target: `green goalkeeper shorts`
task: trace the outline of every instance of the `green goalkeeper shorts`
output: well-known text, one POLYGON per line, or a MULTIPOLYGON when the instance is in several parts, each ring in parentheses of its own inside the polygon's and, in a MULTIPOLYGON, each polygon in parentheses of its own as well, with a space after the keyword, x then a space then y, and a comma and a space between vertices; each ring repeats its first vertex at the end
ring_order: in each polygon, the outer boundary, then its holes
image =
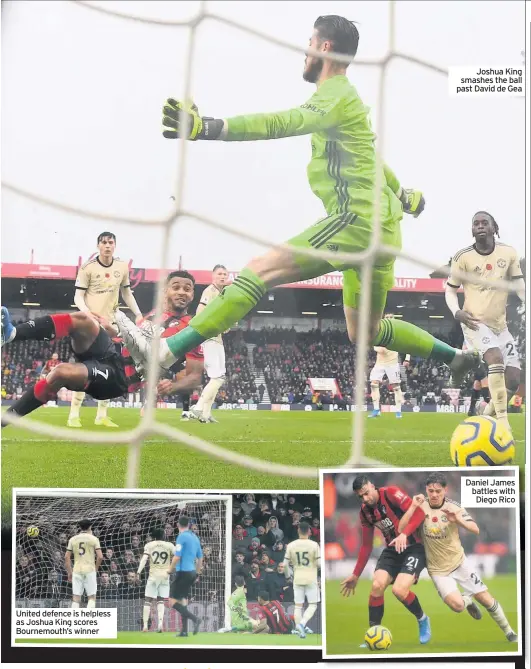
MULTIPOLYGON (((291 246, 302 248, 310 248, 327 251, 331 253, 360 253, 369 247, 372 231, 370 223, 353 213, 331 215, 318 221, 309 228, 287 242, 291 246)), ((327 260, 318 259, 295 253, 295 260, 301 269, 301 280, 317 277, 335 270, 343 272, 343 301, 345 306, 358 308, 361 291, 361 267, 341 259, 334 260, 333 255, 327 260)), ((394 268, 395 256, 387 254, 376 257, 372 272, 371 293, 371 311, 376 314, 384 311, 388 291, 394 286, 394 268)), ((381 243, 401 250, 400 221, 382 222, 381 243)))

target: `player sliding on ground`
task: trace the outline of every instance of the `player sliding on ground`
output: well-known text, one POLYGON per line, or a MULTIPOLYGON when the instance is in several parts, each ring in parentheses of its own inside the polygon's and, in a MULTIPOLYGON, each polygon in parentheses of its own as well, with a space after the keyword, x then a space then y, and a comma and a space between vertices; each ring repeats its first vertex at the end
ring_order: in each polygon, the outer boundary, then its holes
POLYGON ((461 324, 467 348, 478 351, 488 366, 488 383, 491 399, 483 414, 493 415, 511 430, 507 415, 507 402, 519 387, 521 372, 517 348, 514 340, 507 327, 506 312, 508 292, 497 288, 489 290, 482 286, 455 278, 455 269, 476 274, 485 279, 513 281, 520 301, 525 303, 525 285, 517 251, 512 247, 496 241, 495 236, 499 234, 499 227, 491 214, 480 210, 474 216, 472 222, 472 234, 476 243, 457 252, 451 263, 452 271, 445 290, 446 302, 455 319, 461 324), (462 283, 466 300, 460 309, 457 292, 462 283))
POLYGON ((103 559, 99 539, 93 535, 90 521, 85 519, 78 522, 81 532, 70 538, 67 547, 65 555, 65 566, 68 578, 68 582, 72 582, 72 591, 73 595, 72 608, 79 608, 83 592, 87 594, 87 608, 95 608, 96 604, 97 584, 97 572, 103 559), (72 556, 74 563, 72 568, 72 556))
POLYGON ((260 620, 251 618, 248 613, 245 584, 245 578, 241 575, 237 575, 234 579, 236 587, 229 599, 227 604, 230 614, 231 622, 231 626, 218 629, 219 633, 235 632, 246 633, 268 633, 269 629, 265 619, 260 620))
MULTIPOLYGON (((190 321, 189 327, 162 344, 163 366, 170 365, 187 351, 224 331, 246 315, 270 289, 282 284, 318 277, 335 270, 343 271, 343 300, 349 338, 355 342, 360 325, 358 316, 361 288, 359 267, 343 260, 313 258, 300 253, 300 249, 318 249, 346 253, 363 252, 369 247, 374 223, 373 199, 376 176, 375 136, 369 122, 369 111, 346 76, 347 65, 307 55, 302 78, 318 87, 310 99, 299 107, 287 111, 235 117, 223 120, 200 116, 196 106, 169 98, 163 107, 163 136, 171 140, 180 137, 192 140, 255 141, 311 134, 312 156, 307 173, 311 188, 324 205, 326 216, 289 241, 290 249, 273 249, 252 260, 228 288, 190 321), (181 127, 181 111, 186 119, 185 127, 181 127)), ((388 291, 394 286, 394 266, 396 253, 376 257, 372 273, 370 333, 372 344, 400 352, 444 362, 452 369, 455 384, 459 386, 467 371, 476 364, 477 355, 460 351, 436 339, 430 334, 411 324, 398 320, 382 318, 388 291)), ((380 212, 381 243, 399 251, 401 247, 400 222, 405 212, 416 217, 424 210, 424 199, 421 192, 404 190, 391 169, 385 166, 381 175, 380 212)), ((338 53, 355 59, 359 36, 355 24, 342 17, 331 15, 317 18, 309 46, 323 54, 338 53)))
POLYGON ((169 578, 168 569, 172 560, 175 546, 169 542, 163 540, 164 534, 163 529, 156 528, 151 531, 152 540, 145 545, 143 554, 137 572, 139 576, 148 562, 149 564, 149 574, 145 589, 145 601, 143 609, 143 632, 147 632, 152 605, 156 601, 158 623, 157 632, 161 633, 163 629, 165 602, 169 596, 169 578))
POLYGON ((357 475, 353 483, 353 490, 362 502, 360 517, 362 529, 362 546, 352 574, 342 582, 342 594, 347 597, 354 592, 359 579, 372 552, 375 527, 379 529, 385 539, 386 547, 380 555, 375 568, 369 602, 369 627, 381 624, 384 613, 384 593, 388 586, 392 584, 392 592, 415 617, 419 627, 419 639, 421 644, 429 643, 431 636, 430 620, 424 612, 418 599, 411 589, 418 579, 425 566, 425 552, 417 531, 424 519, 424 513, 418 509, 413 512, 402 530, 398 529, 400 520, 412 504, 411 498, 396 486, 376 488, 366 475, 357 475))
POLYGON ((426 560, 428 572, 439 594, 447 606, 458 614, 466 609, 476 621, 482 618, 481 611, 473 600, 477 600, 486 610, 505 635, 508 641, 517 642, 518 638, 509 623, 499 602, 493 597, 467 560, 459 535, 459 527, 479 536, 479 527, 467 511, 456 502, 447 497, 448 490, 446 476, 442 473, 433 472, 426 479, 426 496, 421 494, 415 496, 409 509, 400 520, 399 529, 405 527, 420 508, 424 521, 420 527, 426 554, 426 560), (462 587, 462 594, 458 586, 462 587))
MULTIPOLYGON (((1 307, 2 345, 13 341, 34 340, 52 340, 69 336, 77 362, 58 364, 49 375, 31 387, 8 409, 8 413, 24 416, 57 397, 58 391, 64 387, 69 390, 86 392, 96 399, 110 399, 138 389, 142 384, 150 350, 152 331, 139 328, 119 310, 115 315, 120 331, 104 319, 96 315, 79 312, 46 316, 14 326, 11 322, 8 309, 1 307), (111 338, 120 334, 126 345, 118 348, 111 338), (134 337, 129 334, 128 323, 134 330, 134 337)), ((187 271, 175 271, 168 276, 166 288, 167 305, 172 305, 161 327, 163 337, 174 334, 187 323, 186 309, 194 294, 194 279, 187 271)), ((201 382, 203 370, 203 359, 201 351, 197 348, 186 355, 186 367, 184 376, 160 380, 158 387, 159 393, 165 395, 189 391, 197 387, 201 382)), ((173 375, 178 373, 184 363, 184 359, 174 364, 170 370, 173 375)))

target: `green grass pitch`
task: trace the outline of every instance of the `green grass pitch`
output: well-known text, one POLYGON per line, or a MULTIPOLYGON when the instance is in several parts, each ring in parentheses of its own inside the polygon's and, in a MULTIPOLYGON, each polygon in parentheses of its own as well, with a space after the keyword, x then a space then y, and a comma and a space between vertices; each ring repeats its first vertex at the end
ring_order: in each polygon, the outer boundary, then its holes
MULTIPOLYGON (((215 411, 219 424, 181 423, 179 410, 158 410, 157 419, 236 452, 275 462, 329 468, 343 464, 350 453, 353 416, 348 412, 317 412, 215 411)), ((2 432, 2 501, 3 515, 10 508, 11 487, 124 487, 126 474, 127 446, 122 444, 85 444, 77 440, 74 428, 71 440, 54 440, 39 434, 8 426, 2 432)), ((141 457, 140 487, 162 489, 196 488, 201 489, 318 489, 318 480, 268 475, 211 458, 179 442, 173 442, 158 435, 151 435, 143 445, 141 457)), ((400 421, 392 414, 383 414, 379 419, 366 420, 365 451, 367 456, 395 466, 450 466, 449 438, 464 415, 427 413, 406 413, 400 421)), ((41 408, 33 414, 35 420, 65 427, 69 408, 41 408)), ((108 415, 124 429, 131 429, 139 423, 139 411, 132 409, 111 409, 108 415)), ((524 415, 514 415, 510 418, 517 444, 517 464, 524 465, 524 415)), ((83 408, 81 417, 84 427, 104 432, 112 437, 114 430, 94 426, 95 409, 83 408)))
POLYGON ((301 639, 296 635, 267 635, 239 634, 199 633, 195 636, 191 635, 186 638, 176 637, 174 633, 119 632, 116 639, 89 640, 84 638, 75 640, 70 639, 38 640, 17 640, 16 643, 83 644, 106 644, 161 645, 185 646, 190 645, 218 646, 267 646, 320 647, 322 643, 322 637, 318 634, 307 635, 305 639, 301 639))
MULTIPOLYGON (((340 580, 326 581, 326 655, 369 655, 439 653, 517 653, 518 643, 510 643, 482 606, 483 618, 479 621, 472 619, 466 611, 460 614, 453 613, 442 601, 430 580, 422 580, 413 588, 424 610, 431 619, 432 639, 427 645, 420 645, 418 638, 418 624, 410 612, 387 590, 385 597, 383 625, 391 631, 393 643, 390 649, 379 653, 360 648, 368 623, 368 597, 370 592, 371 582, 367 579, 359 582, 354 596, 345 599, 340 593, 340 580)), ((517 586, 516 577, 512 575, 501 575, 485 582, 493 596, 500 602, 513 629, 518 633, 517 618, 517 586)))

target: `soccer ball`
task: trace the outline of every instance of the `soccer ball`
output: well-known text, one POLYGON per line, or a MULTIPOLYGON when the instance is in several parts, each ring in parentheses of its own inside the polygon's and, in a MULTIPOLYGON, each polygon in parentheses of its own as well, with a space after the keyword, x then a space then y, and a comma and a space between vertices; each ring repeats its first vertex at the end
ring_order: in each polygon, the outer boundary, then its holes
POLYGON ((368 629, 365 635, 364 639, 370 651, 380 651, 389 649, 392 644, 392 636, 390 631, 385 627, 377 625, 368 629))
POLYGON ((515 456, 515 444, 511 432, 503 425, 493 418, 485 416, 466 418, 455 430, 450 441, 450 453, 453 463, 457 466, 492 466, 510 464, 515 456))
POLYGON ((32 538, 35 538, 39 536, 39 528, 34 526, 31 526, 27 527, 27 535, 32 538))

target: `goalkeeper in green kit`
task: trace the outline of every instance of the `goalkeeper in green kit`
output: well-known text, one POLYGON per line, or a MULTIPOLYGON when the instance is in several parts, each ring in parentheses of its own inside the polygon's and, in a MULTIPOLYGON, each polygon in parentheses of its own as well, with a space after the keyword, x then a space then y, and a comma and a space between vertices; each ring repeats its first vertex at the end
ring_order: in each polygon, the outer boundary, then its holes
MULTIPOLYGON (((374 221, 373 210, 376 169, 375 137, 368 117, 369 111, 346 76, 347 64, 307 55, 302 78, 318 87, 312 97, 299 107, 283 112, 240 116, 223 120, 200 116, 195 105, 168 99, 163 107, 163 136, 169 140, 183 136, 190 140, 257 141, 311 134, 312 156, 307 171, 310 187, 323 203, 327 215, 287 242, 291 248, 273 249, 252 260, 232 283, 179 333, 161 341, 161 365, 168 368, 190 350, 229 328, 248 313, 270 289, 281 284, 314 278, 336 270, 342 271, 344 277, 343 300, 349 338, 354 343, 359 326, 358 311, 361 291, 359 266, 340 260, 315 258, 300 253, 300 249, 317 249, 343 253, 361 252, 369 247, 373 225, 381 226, 381 243, 400 251, 401 245, 400 223, 404 212, 418 217, 426 205, 421 192, 402 188, 397 178, 387 166, 383 167, 380 195, 380 221, 374 221)), ((388 291, 393 287, 395 255, 376 256, 372 272, 370 331, 371 344, 392 350, 444 362, 451 367, 454 385, 459 385, 468 371, 479 363, 475 352, 463 352, 440 341, 416 326, 396 319, 382 318, 388 291)), ((323 53, 338 53, 354 58, 357 52, 359 36, 356 26, 342 16, 320 16, 315 23, 309 47, 323 53)))
POLYGON ((245 589, 245 580, 243 576, 237 575, 234 580, 236 588, 227 602, 231 618, 231 627, 218 629, 218 633, 235 632, 260 633, 268 633, 268 628, 266 620, 257 620, 250 617, 248 613, 245 589))

